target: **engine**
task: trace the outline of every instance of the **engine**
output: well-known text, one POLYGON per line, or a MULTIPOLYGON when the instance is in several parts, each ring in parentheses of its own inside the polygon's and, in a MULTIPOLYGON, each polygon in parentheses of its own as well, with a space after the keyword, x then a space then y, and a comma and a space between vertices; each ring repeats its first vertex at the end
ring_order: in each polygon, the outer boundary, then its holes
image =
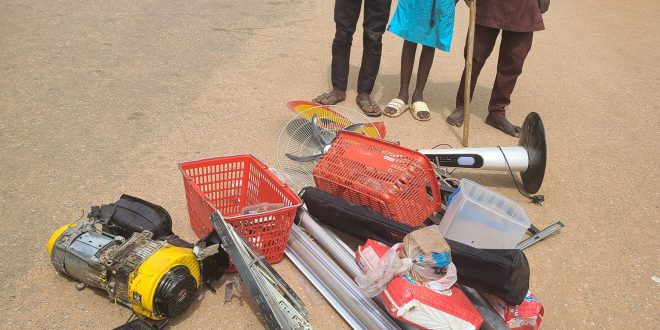
POLYGON ((100 230, 98 220, 91 216, 75 223, 63 226, 53 233, 47 244, 47 248, 51 261, 57 270, 77 280, 81 289, 86 285, 104 290, 108 293, 109 299, 133 310, 137 315, 154 320, 159 320, 181 314, 190 306, 197 296, 202 285, 200 260, 191 248, 175 246, 163 240, 153 239, 150 231, 134 232, 130 237, 117 236, 100 230))

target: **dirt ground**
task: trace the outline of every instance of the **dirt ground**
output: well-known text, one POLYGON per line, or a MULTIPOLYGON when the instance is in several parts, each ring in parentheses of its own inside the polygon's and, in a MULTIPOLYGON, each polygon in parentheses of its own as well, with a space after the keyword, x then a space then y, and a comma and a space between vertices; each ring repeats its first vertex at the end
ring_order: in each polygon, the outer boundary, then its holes
MULTIPOLYGON (((111 328, 122 324, 131 314, 93 290, 76 291, 73 282, 55 272, 45 251, 45 242, 56 228, 77 219, 92 206, 113 202, 125 192, 164 206, 173 215, 175 232, 192 241, 178 162, 230 154, 252 154, 268 164, 276 164, 275 143, 280 130, 292 115, 283 105, 289 100, 310 98, 329 87, 330 46, 334 31, 332 16, 333 2, 316 0, 170 1, 60 1, 0 0, 0 215, 0 328, 111 328)), ((653 23, 660 8, 659 1, 554 1, 544 18, 547 30, 536 34, 533 47, 513 97, 508 117, 519 124, 530 110, 543 115, 550 152, 545 182, 541 190, 547 200, 542 207, 526 203, 505 173, 457 171, 522 203, 537 226, 543 227, 561 219, 567 226, 561 233, 526 251, 532 268, 531 289, 545 303, 544 329, 652 329, 660 320, 660 285, 650 278, 660 276, 659 215, 659 179, 660 25, 653 23)), ((459 146, 462 130, 448 126, 444 120, 451 110, 463 64, 462 55, 468 10, 459 2, 452 53, 437 52, 425 96, 434 117, 430 122, 415 122, 409 114, 396 119, 384 118, 390 137, 411 148, 429 148, 442 142, 459 146)), ((208 292, 185 316, 173 322, 176 328, 220 328, 249 329, 263 327, 245 300, 223 304, 222 296, 208 292)), ((496 62, 494 54, 484 69, 475 94, 470 140, 472 146, 514 145, 518 141, 483 124, 496 62)), ((288 260, 283 261, 275 267, 308 305, 314 327, 321 329, 347 328, 344 322, 288 260)), ((383 104, 397 94, 401 40, 386 33, 380 74, 373 96, 383 104)), ((360 28, 355 38, 347 106, 352 107, 362 41, 360 28)))

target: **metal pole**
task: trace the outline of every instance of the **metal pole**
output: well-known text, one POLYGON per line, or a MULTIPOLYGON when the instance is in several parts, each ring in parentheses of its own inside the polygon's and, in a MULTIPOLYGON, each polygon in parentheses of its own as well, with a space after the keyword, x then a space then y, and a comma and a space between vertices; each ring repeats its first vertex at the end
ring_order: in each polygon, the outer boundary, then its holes
POLYGON ((470 10, 467 45, 467 52, 465 61, 464 98, 463 131, 463 146, 466 147, 468 146, 470 116, 471 86, 471 79, 473 56, 475 23, 476 17, 476 0, 472 0, 470 3, 470 10))
POLYGON ((307 236, 299 226, 293 225, 285 253, 348 323, 354 329, 400 329, 387 313, 380 308, 374 301, 364 296, 353 280, 329 257, 318 244, 307 236))
POLYGON ((363 274, 362 270, 357 266, 353 252, 329 230, 321 226, 308 212, 305 205, 303 204, 298 212, 301 227, 305 229, 315 240, 319 242, 322 247, 326 249, 331 257, 333 257, 348 274, 352 278, 363 274))

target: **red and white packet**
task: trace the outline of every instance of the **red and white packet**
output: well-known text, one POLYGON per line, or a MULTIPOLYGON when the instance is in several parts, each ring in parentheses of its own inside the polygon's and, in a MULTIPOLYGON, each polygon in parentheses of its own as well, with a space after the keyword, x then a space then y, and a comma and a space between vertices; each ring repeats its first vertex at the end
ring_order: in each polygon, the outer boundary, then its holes
MULTIPOLYGON (((412 283, 400 276, 395 276, 383 292, 378 295, 391 316, 421 329, 453 329, 470 330, 479 329, 483 322, 483 318, 458 286, 454 285, 448 290, 436 291, 422 285, 412 283)), ((370 270, 382 256, 386 254, 390 247, 374 240, 368 240, 365 244, 359 247, 356 256, 357 263, 365 271, 370 270)))
POLYGON ((483 294, 486 299, 500 315, 503 319, 505 324, 512 330, 538 330, 542 321, 544 313, 544 309, 543 305, 538 298, 528 291, 528 292, 523 302, 519 305, 509 305, 500 298, 493 295, 483 294))

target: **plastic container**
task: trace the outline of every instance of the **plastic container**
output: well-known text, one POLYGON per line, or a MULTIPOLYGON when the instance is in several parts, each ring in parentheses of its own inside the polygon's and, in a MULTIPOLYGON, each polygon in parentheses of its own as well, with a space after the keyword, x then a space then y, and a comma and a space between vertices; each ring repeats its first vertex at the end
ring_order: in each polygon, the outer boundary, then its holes
POLYGON ((298 196, 293 192, 270 171, 268 167, 252 156, 248 155, 223 157, 180 163, 179 167, 182 173, 191 226, 200 240, 214 230, 209 218, 214 211, 219 211, 230 225, 253 245, 255 249, 263 255, 269 263, 273 264, 283 260, 284 251, 297 209, 302 203, 298 196), (241 215, 241 209, 263 203, 281 203, 283 207, 261 213, 241 215))
POLYGON ((394 220, 414 227, 422 225, 427 217, 441 208, 440 193, 433 168, 428 158, 418 152, 378 139, 370 138, 356 133, 340 131, 335 141, 314 169, 313 174, 316 186, 322 190, 337 195, 358 205, 368 207, 394 220), (430 187, 431 195, 426 190, 430 187))
POLYGON ((529 218, 523 208, 512 200, 467 179, 462 179, 459 188, 453 197, 442 220, 439 225, 440 230, 446 238, 478 248, 503 249, 515 248, 530 224, 529 218))

